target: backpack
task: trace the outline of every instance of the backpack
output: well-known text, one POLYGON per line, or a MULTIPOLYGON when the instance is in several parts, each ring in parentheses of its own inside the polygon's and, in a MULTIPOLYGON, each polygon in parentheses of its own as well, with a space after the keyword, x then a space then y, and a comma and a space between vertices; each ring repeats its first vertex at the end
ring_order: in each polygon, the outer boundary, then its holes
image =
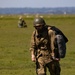
POLYGON ((51 29, 54 31, 55 31, 56 38, 55 39, 55 49, 56 49, 55 53, 55 57, 56 57, 59 58, 57 57, 64 58, 66 54, 66 44, 68 41, 67 37, 65 36, 61 30, 54 26, 51 26, 47 25, 47 28, 48 30, 51 29), (58 50, 58 51, 57 52, 57 50, 58 50))

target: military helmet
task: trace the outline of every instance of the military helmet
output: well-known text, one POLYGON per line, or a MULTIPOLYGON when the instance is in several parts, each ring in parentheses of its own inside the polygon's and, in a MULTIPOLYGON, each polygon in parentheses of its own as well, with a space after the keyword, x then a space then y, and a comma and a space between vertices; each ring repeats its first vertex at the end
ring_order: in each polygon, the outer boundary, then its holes
POLYGON ((20 16, 19 19, 22 19, 24 17, 20 16))
POLYGON ((34 27, 37 26, 41 25, 44 26, 46 24, 43 18, 39 17, 37 18, 35 18, 33 23, 34 27))

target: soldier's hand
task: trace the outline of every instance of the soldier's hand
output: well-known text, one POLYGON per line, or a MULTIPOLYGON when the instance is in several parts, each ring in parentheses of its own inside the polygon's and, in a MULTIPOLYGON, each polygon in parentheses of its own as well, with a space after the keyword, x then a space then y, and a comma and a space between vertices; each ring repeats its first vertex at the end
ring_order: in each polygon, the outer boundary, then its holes
POLYGON ((58 61, 60 61, 60 58, 55 58, 53 55, 52 59, 58 61))
POLYGON ((59 58, 55 58, 56 61, 60 61, 60 59, 59 58))
POLYGON ((36 60, 35 55, 32 55, 31 58, 31 59, 34 63, 36 60))

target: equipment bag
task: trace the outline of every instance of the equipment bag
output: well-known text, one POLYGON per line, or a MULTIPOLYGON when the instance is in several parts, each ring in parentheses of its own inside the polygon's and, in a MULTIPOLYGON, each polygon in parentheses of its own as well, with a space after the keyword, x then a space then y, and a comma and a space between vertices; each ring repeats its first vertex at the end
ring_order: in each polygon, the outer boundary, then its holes
MULTIPOLYGON (((55 47, 58 51, 59 54, 56 54, 59 55, 60 58, 64 58, 66 54, 66 44, 68 41, 67 37, 63 34, 63 32, 54 26, 49 26, 48 24, 47 28, 48 26, 48 30, 51 29, 54 31, 55 31, 56 36, 55 43, 55 47)), ((56 57, 58 57, 57 55, 56 57)))

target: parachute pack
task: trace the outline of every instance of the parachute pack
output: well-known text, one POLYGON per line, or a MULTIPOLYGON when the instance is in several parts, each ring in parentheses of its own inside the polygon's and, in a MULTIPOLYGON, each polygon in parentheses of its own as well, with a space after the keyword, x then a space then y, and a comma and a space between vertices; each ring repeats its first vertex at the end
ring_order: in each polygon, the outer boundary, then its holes
POLYGON ((55 43, 55 47, 58 51, 60 58, 64 58, 66 54, 66 44, 68 41, 67 37, 65 36, 61 30, 54 26, 51 26, 47 25, 48 30, 51 29, 54 31, 55 31, 56 36, 55 43))

